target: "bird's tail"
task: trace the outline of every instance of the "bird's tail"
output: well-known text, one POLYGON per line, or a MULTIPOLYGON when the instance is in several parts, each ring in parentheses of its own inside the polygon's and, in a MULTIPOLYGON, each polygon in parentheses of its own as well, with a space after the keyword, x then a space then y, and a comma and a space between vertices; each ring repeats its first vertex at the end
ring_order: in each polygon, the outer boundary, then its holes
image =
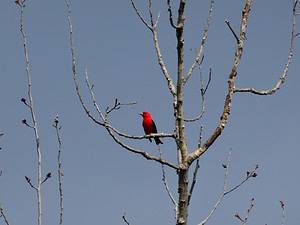
POLYGON ((158 137, 154 137, 154 138, 156 145, 163 144, 163 143, 158 137))

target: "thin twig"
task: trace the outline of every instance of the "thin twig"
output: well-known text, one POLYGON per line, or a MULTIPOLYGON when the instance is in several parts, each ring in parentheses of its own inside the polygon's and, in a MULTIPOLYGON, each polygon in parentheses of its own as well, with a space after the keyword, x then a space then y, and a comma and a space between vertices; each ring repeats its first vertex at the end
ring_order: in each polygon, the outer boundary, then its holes
MULTIPOLYGON (((174 207, 175 215, 175 220, 177 219, 178 209, 177 211, 178 205, 170 190, 166 177, 166 174, 165 169, 163 164, 161 164, 162 176, 162 180, 165 187, 167 193, 174 207)), ((160 158, 162 158, 162 152, 159 146, 158 147, 160 158)))
POLYGON ((132 147, 124 143, 118 138, 116 136, 111 129, 107 126, 105 126, 106 129, 115 142, 125 149, 131 152, 138 154, 142 156, 146 159, 148 160, 152 160, 165 165, 169 166, 169 167, 174 169, 177 170, 179 169, 178 165, 176 165, 158 157, 150 155, 148 152, 138 149, 132 147))
POLYGON ((226 164, 223 164, 223 168, 225 169, 224 183, 223 187, 223 191, 220 195, 217 201, 213 207, 209 214, 199 225, 203 225, 207 223, 207 222, 211 217, 214 213, 223 200, 225 196, 231 193, 239 188, 247 181, 251 178, 255 178, 257 175, 258 164, 251 172, 247 171, 246 176, 247 177, 238 184, 231 188, 228 188, 228 178, 229 172, 230 158, 231 152, 229 152, 229 155, 226 164))
POLYGON ((237 213, 233 216, 238 219, 241 223, 241 225, 246 225, 248 221, 250 214, 250 213, 254 206, 254 198, 252 198, 250 202, 250 206, 248 208, 246 212, 246 216, 244 218, 240 218, 242 217, 237 213))
POLYGON ((284 202, 280 200, 280 205, 282 212, 282 217, 281 215, 282 219, 282 225, 285 225, 285 203, 284 202))
POLYGON ((25 179, 32 189, 33 188, 36 192, 37 190, 37 189, 32 183, 30 178, 26 176, 25 175, 25 179))
POLYGON ((130 224, 126 217, 126 214, 125 211, 122 217, 123 221, 128 225, 130 225, 130 224))
POLYGON ((61 127, 59 123, 60 123, 58 115, 57 114, 54 120, 53 125, 53 126, 55 129, 57 138, 58 146, 57 165, 58 182, 59 198, 59 225, 62 225, 63 221, 63 193, 62 178, 63 180, 62 164, 61 157, 62 143, 59 130, 60 132, 61 127))
MULTIPOLYGON (((4 137, 4 133, 0 133, 0 139, 3 135, 4 137)), ((2 170, 0 175, 1 177, 2 174, 2 170)), ((0 150, 2 150, 2 147, 0 147, 0 150)))
POLYGON ((292 62, 293 56, 294 54, 296 37, 297 37, 299 33, 296 33, 296 24, 297 8, 298 0, 294 0, 293 2, 292 13, 292 26, 291 31, 290 44, 287 62, 285 65, 283 72, 276 84, 271 88, 270 89, 260 90, 253 88, 236 88, 234 89, 234 93, 241 93, 239 92, 246 93, 250 93, 258 95, 271 95, 273 94, 280 89, 283 84, 287 78, 288 72, 289 67, 292 62))
POLYGON ((246 176, 240 183, 226 191, 224 194, 225 195, 226 195, 234 191, 240 187, 251 178, 253 178, 257 177, 257 169, 259 168, 257 164, 256 166, 253 170, 249 172, 250 171, 247 171, 246 176))
POLYGON ((137 104, 137 102, 135 102, 123 103, 119 102, 118 98, 115 98, 115 100, 113 106, 110 107, 108 106, 105 111, 105 117, 109 116, 107 115, 116 110, 118 110, 122 107, 120 106, 129 106, 137 104))
POLYGON ((28 90, 27 95, 28 93, 28 101, 29 99, 28 106, 30 111, 32 123, 32 126, 28 124, 25 119, 25 124, 32 127, 34 131, 36 148, 37 158, 37 186, 35 187, 27 180, 27 181, 31 186, 35 188, 36 192, 37 196, 37 224, 40 225, 42 224, 42 195, 41 191, 42 177, 42 160, 40 144, 39 132, 35 114, 32 94, 32 90, 31 71, 30 66, 29 55, 27 45, 27 38, 24 29, 24 19, 23 21, 24 13, 24 1, 22 1, 22 4, 19 4, 20 12, 20 30, 23 42, 23 48, 25 60, 26 70, 27 80, 28 90))
POLYGON ((0 214, 2 218, 3 216, 4 221, 6 225, 10 225, 6 216, 2 207, 0 207, 0 214))
POLYGON ((199 115, 194 118, 188 119, 184 119, 185 122, 194 122, 200 120, 203 116, 205 112, 205 95, 208 88, 211 82, 212 75, 212 71, 210 67, 209 74, 209 75, 207 83, 204 88, 204 86, 202 76, 202 75, 200 76, 201 80, 200 78, 201 85, 200 83, 201 89, 200 87, 201 101, 201 109, 199 115))
POLYGON ((148 29, 152 31, 153 28, 152 27, 143 17, 139 11, 136 5, 135 4, 134 0, 130 0, 133 7, 137 15, 142 22, 148 29))
POLYGON ((204 54, 203 53, 206 42, 208 35, 209 28, 212 20, 212 15, 214 4, 214 0, 211 0, 210 3, 209 11, 207 20, 203 31, 201 37, 200 47, 197 52, 196 57, 192 65, 188 71, 184 79, 184 84, 188 81, 197 65, 200 66, 202 63, 204 58, 204 54))
POLYGON ((175 87, 172 79, 168 72, 165 62, 164 62, 160 48, 158 39, 157 26, 159 15, 156 21, 154 22, 152 14, 151 3, 151 2, 152 1, 148 0, 148 8, 150 19, 151 26, 143 17, 142 17, 133 0, 130 0, 133 7, 136 13, 140 19, 150 31, 151 31, 153 40, 154 46, 156 52, 158 63, 166 81, 167 81, 168 87, 170 92, 175 99, 176 97, 176 89, 175 87))
POLYGON ((226 189, 227 191, 227 186, 229 170, 231 159, 231 151, 229 151, 226 164, 225 167, 223 164, 224 170, 225 168, 224 182, 223 187, 223 191, 220 195, 220 196, 215 204, 208 215, 204 220, 199 223, 199 225, 203 225, 207 223, 208 221, 212 216, 222 201, 225 195, 226 189))
POLYGON ((238 45, 239 43, 239 39, 233 28, 231 26, 229 21, 227 20, 225 20, 225 22, 228 27, 232 33, 235 38, 237 42, 238 45))
POLYGON ((76 93, 83 108, 88 117, 97 124, 103 126, 104 124, 105 123, 101 122, 94 117, 89 110, 84 101, 82 96, 81 96, 79 84, 77 80, 77 69, 76 60, 74 43, 73 36, 73 28, 71 16, 71 6, 69 0, 65 0, 67 11, 67 19, 69 27, 69 40, 71 53, 72 67, 72 77, 74 82, 76 93))
POLYGON ((168 11, 169 15, 169 21, 171 26, 176 29, 177 27, 174 23, 173 19, 173 15, 172 10, 171 0, 167 0, 168 11))
MULTIPOLYGON (((196 164, 194 169, 192 183, 189 191, 188 200, 188 204, 189 206, 190 202, 193 192, 195 185, 197 181, 197 174, 200 167, 199 164, 199 157, 196 161, 196 164)), ((201 126, 200 128, 198 144, 198 147, 200 147, 202 143, 202 137, 203 127, 201 126)))

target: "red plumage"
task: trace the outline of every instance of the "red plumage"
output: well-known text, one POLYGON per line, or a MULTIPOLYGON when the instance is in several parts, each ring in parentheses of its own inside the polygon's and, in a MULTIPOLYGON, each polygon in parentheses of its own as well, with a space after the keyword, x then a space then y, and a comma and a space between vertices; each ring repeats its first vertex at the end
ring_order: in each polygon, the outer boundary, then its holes
MULTIPOLYGON (((146 135, 151 134, 157 133, 157 128, 152 118, 150 113, 148 112, 144 112, 140 114, 143 118, 143 123, 142 123, 144 130, 144 131, 146 135)), ((158 137, 154 137, 155 143, 158 145, 163 143, 158 137)), ((152 142, 151 138, 149 138, 149 141, 152 142)))

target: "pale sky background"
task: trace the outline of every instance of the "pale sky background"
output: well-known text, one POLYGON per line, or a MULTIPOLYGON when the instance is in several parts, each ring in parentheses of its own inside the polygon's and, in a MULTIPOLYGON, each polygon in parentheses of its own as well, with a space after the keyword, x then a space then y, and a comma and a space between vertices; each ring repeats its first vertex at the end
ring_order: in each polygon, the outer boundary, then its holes
MULTIPOLYGON (((125 211, 132 225, 174 224, 173 208, 162 183, 160 165, 127 152, 116 145, 104 129, 93 124, 84 113, 75 94, 71 73, 71 59, 69 47, 65 5, 63 0, 26 0, 25 25, 32 68, 33 94, 38 122, 40 130, 44 173, 51 171, 54 175, 43 187, 43 220, 45 225, 58 224, 58 191, 56 172, 57 142, 52 122, 55 115, 59 113, 62 126, 63 153, 64 225, 97 224, 124 224, 121 218, 125 211)), ((258 176, 226 198, 208 224, 239 224, 233 216, 237 211, 244 216, 251 198, 255 197, 255 205, 248 224, 281 224, 280 199, 286 203, 286 225, 299 224, 300 181, 299 177, 299 110, 300 57, 298 43, 287 81, 279 92, 272 96, 265 97, 246 94, 235 95, 230 120, 223 134, 200 160, 199 177, 190 208, 190 224, 197 224, 206 216, 222 191, 224 171, 221 165, 226 159, 228 152, 232 148, 232 157, 229 184, 234 185, 245 177, 246 172, 259 164, 258 176)), ((94 84, 99 104, 103 109, 117 97, 122 102, 138 101, 138 105, 123 108, 111 115, 111 121, 120 130, 136 135, 143 135, 139 112, 148 110, 152 113, 159 131, 171 132, 174 127, 171 97, 157 63, 150 33, 136 17, 129 0, 115 1, 73 0, 72 4, 75 41, 79 72, 81 77, 86 67, 94 84)), ((20 98, 26 96, 27 88, 22 44, 19 28, 19 10, 12 0, 0 0, 0 102, 1 106, 0 131, 6 133, 0 140, 0 168, 4 172, 0 178, 0 201, 12 225, 31 225, 36 223, 36 196, 23 177, 30 176, 34 183, 36 176, 36 157, 33 139, 33 132, 22 124, 21 120, 30 116, 26 107, 20 102, 20 98)), ((282 72, 287 59, 290 36, 291 18, 291 0, 254 1, 249 20, 246 44, 236 83, 238 87, 269 88, 276 82, 282 72)), ((234 56, 235 40, 223 20, 228 19, 237 33, 244 1, 236 0, 216 1, 205 53, 205 60, 201 72, 206 77, 211 66, 213 78, 206 99, 206 114, 201 122, 186 125, 190 151, 196 146, 200 125, 204 126, 204 138, 208 137, 217 124, 222 110, 226 87, 226 81, 234 56)), ((187 1, 185 38, 186 48, 186 69, 190 66, 208 13, 209 1, 195 1, 187 1)), ((160 12, 159 33, 161 49, 171 74, 175 80, 176 62, 175 34, 168 23, 165 1, 154 1, 154 15, 160 12)), ((185 114, 189 117, 196 114, 200 107, 199 80, 200 71, 196 70, 186 89, 185 114)), ((166 158, 175 162, 176 145, 169 139, 165 139, 161 148, 166 158)), ((147 140, 128 141, 128 143, 144 149, 152 154, 158 154, 155 145, 147 140)), ((176 195, 176 174, 167 168, 167 176, 172 192, 176 195)), ((136 4, 145 15, 147 5, 145 0, 137 0, 136 4)), ((89 100, 85 85, 81 82, 84 96, 89 100)))

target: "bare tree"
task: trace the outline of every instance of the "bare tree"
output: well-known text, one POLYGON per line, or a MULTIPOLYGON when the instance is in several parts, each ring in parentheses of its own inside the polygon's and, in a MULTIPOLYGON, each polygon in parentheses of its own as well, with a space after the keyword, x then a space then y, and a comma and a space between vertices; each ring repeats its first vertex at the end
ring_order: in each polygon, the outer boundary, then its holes
MULTIPOLYGON (((113 140, 125 150, 140 155, 146 159, 160 163, 162 167, 163 181, 169 196, 175 208, 176 216, 176 225, 184 225, 188 224, 188 212, 189 204, 196 181, 197 172, 199 167, 199 159, 221 135, 225 128, 229 120, 234 94, 241 93, 251 93, 259 95, 270 95, 276 92, 282 85, 287 77, 289 65, 291 64, 294 50, 295 40, 297 35, 295 31, 298 0, 293 0, 292 9, 292 21, 290 45, 287 62, 285 66, 282 74, 274 87, 266 90, 259 90, 252 88, 237 88, 235 83, 238 73, 238 69, 243 53, 247 30, 248 21, 252 4, 252 0, 246 0, 242 12, 239 33, 235 32, 229 21, 225 21, 225 23, 236 40, 236 44, 232 67, 227 80, 227 90, 220 118, 214 130, 202 144, 202 140, 196 149, 188 149, 185 127, 187 122, 193 122, 201 119, 204 112, 204 102, 205 94, 210 82, 211 76, 211 69, 207 85, 202 84, 201 90, 202 104, 201 110, 198 115, 191 119, 186 119, 183 106, 184 100, 184 93, 187 83, 191 77, 196 67, 202 64, 204 56, 204 49, 208 34, 209 27, 212 20, 212 14, 215 0, 211 0, 209 10, 207 21, 201 36, 199 49, 190 67, 187 71, 184 70, 185 60, 185 44, 184 37, 185 19, 186 0, 178 0, 177 19, 175 19, 172 7, 171 0, 166 0, 170 25, 174 30, 177 42, 177 74, 175 82, 170 74, 160 49, 157 26, 159 21, 160 15, 156 17, 153 15, 152 4, 152 0, 147 0, 148 4, 148 13, 149 19, 146 19, 139 10, 134 0, 130 0, 133 8, 138 17, 145 26, 150 31, 158 63, 170 93, 173 99, 172 101, 174 116, 174 132, 170 133, 162 133, 140 136, 136 136, 124 133, 120 131, 111 123, 109 118, 111 112, 117 111, 120 107, 130 105, 135 103, 122 103, 116 98, 113 105, 102 110, 97 103, 94 87, 90 81, 87 72, 85 80, 96 115, 89 109, 82 95, 78 79, 77 64, 73 38, 73 27, 71 17, 71 8, 69 0, 65 0, 68 12, 69 37, 72 62, 72 72, 76 93, 83 108, 86 114, 92 121, 106 130, 113 140), (177 148, 177 157, 178 161, 175 163, 157 156, 151 154, 146 150, 136 148, 127 144, 123 139, 144 139, 153 137, 170 138, 175 141, 177 148), (174 169, 178 176, 178 181, 177 185, 178 195, 176 200, 170 192, 165 178, 164 166, 174 169), (192 165, 196 160, 196 167, 190 186, 189 171, 192 165)), ((247 173, 246 178, 239 184, 231 188, 227 188, 227 181, 229 164, 230 158, 227 163, 222 166, 226 169, 225 175, 223 191, 210 213, 200 224, 205 224, 214 212, 224 197, 238 188, 250 178, 257 175, 256 171, 258 167, 247 173)), ((252 199, 251 204, 244 219, 238 216, 235 216, 245 225, 250 212, 254 204, 252 199)), ((124 215, 122 218, 126 224, 130 224, 124 215)))

